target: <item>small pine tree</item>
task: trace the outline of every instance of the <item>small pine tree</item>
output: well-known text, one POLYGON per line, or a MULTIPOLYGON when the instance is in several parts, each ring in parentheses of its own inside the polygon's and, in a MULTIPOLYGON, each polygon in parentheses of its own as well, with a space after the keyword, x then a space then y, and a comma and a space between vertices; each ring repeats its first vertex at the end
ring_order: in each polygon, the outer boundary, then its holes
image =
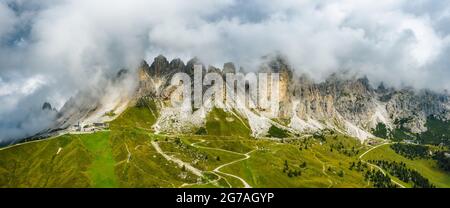
POLYGON ((300 164, 300 168, 306 168, 307 164, 308 163, 304 162, 300 164))
POLYGON ((283 173, 286 173, 289 169, 288 161, 286 159, 284 163, 283 173))

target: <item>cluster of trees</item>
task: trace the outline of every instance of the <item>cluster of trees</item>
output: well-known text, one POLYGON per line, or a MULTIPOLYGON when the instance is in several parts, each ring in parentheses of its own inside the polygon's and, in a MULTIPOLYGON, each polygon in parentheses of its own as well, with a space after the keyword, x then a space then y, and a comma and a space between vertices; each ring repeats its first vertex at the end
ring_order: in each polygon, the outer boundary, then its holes
POLYGON ((424 158, 428 158, 429 156, 429 147, 421 145, 406 144, 398 143, 397 143, 390 146, 392 150, 394 150, 396 153, 401 155, 409 159, 424 158))
POLYGON ((340 153, 345 155, 349 157, 355 156, 359 154, 359 150, 355 149, 354 145, 350 150, 344 149, 340 152, 340 153))
POLYGON ((176 143, 174 144, 181 145, 183 144, 180 138, 178 137, 176 137, 174 141, 176 143))
POLYGON ((358 161, 357 163, 353 162, 350 163, 350 165, 349 169, 351 170, 355 170, 359 172, 361 172, 367 169, 368 167, 369 166, 365 163, 360 162, 362 161, 358 161))
POLYGON ((405 163, 401 162, 397 162, 393 161, 393 162, 381 160, 371 160, 369 162, 377 165, 386 170, 392 175, 407 183, 412 182, 414 188, 432 188, 436 187, 432 184, 431 184, 429 180, 421 175, 421 174, 414 170, 407 168, 405 163))
POLYGON ((194 133, 197 135, 207 135, 208 134, 206 128, 202 127, 201 127, 194 133))
POLYGON ((299 149, 300 151, 304 150, 308 150, 308 149, 312 144, 312 142, 308 139, 306 140, 305 140, 299 144, 298 143, 299 149))
POLYGON ((394 141, 398 141, 411 139, 415 139, 417 135, 411 132, 408 128, 404 127, 404 124, 408 123, 411 118, 404 118, 400 119, 396 119, 394 122, 396 128, 392 129, 388 129, 386 125, 382 123, 378 123, 376 127, 372 129, 372 134, 380 138, 389 139, 393 140, 394 141))
MULTIPOLYGON (((188 145, 182 141, 182 139, 178 137, 175 137, 173 141, 174 143, 177 147, 173 147, 178 149, 176 150, 178 151, 183 150, 182 152, 192 158, 196 158, 196 160, 194 160, 194 164, 196 164, 196 165, 202 162, 208 161, 209 159, 208 155, 204 152, 198 151, 194 148, 189 145, 188 145)), ((216 157, 216 160, 220 161, 220 157, 216 157)), ((166 136, 165 141, 168 141, 168 139, 166 136)), ((174 151, 173 148, 172 150, 168 150, 170 151, 174 151)), ((215 158, 210 158, 213 159, 215 158)))
POLYGON ((450 157, 446 156, 450 153, 442 152, 442 151, 435 154, 434 153, 433 159, 435 159, 436 160, 438 165, 441 169, 445 171, 450 172, 450 157))
POLYGON ((296 177, 301 176, 302 173, 300 169, 303 169, 307 167, 307 163, 306 162, 302 162, 299 166, 299 169, 292 169, 290 168, 287 160, 285 160, 284 164, 283 173, 287 174, 288 177, 296 177))
POLYGON ((450 158, 445 155, 447 153, 444 151, 435 151, 431 157, 429 153, 430 151, 430 147, 421 145, 403 144, 398 143, 396 144, 391 145, 391 147, 396 153, 401 155, 407 158, 412 159, 420 158, 427 159, 431 158, 437 161, 439 168, 440 168, 445 171, 450 172, 450 158))
POLYGON ((387 128, 385 124, 383 123, 378 123, 376 127, 373 129, 372 130, 372 134, 377 137, 386 139, 390 137, 389 136, 390 133, 387 128))
POLYGON ((339 143, 331 145, 330 152, 333 152, 334 148, 335 149, 340 153, 349 157, 354 156, 359 154, 359 150, 355 149, 354 145, 351 149, 346 149, 342 142, 339 142, 339 143))
POLYGON ((279 128, 273 125, 269 128, 268 135, 266 136, 270 137, 281 138, 286 138, 290 136, 288 132, 286 130, 282 129, 279 128))
POLYGON ((376 188, 396 188, 397 186, 393 183, 392 182, 390 177, 384 174, 379 170, 373 170, 375 169, 371 170, 367 170, 367 171, 364 175, 366 181, 370 181, 376 188))
POLYGON ((314 142, 314 138, 312 137, 305 137, 305 138, 290 140, 289 139, 289 143, 297 146, 300 151, 304 150, 308 150, 312 145, 313 147, 314 142))
POLYGON ((308 144, 306 143, 298 145, 300 146, 299 149, 300 151, 304 150, 308 150, 308 144))
POLYGON ((338 135, 334 134, 337 133, 333 130, 329 129, 325 129, 314 133, 312 137, 317 140, 324 143, 327 141, 327 138, 331 138, 335 140, 337 139, 338 135))
POLYGON ((324 132, 316 132, 313 134, 313 138, 318 140, 324 142, 326 141, 326 137, 324 132))

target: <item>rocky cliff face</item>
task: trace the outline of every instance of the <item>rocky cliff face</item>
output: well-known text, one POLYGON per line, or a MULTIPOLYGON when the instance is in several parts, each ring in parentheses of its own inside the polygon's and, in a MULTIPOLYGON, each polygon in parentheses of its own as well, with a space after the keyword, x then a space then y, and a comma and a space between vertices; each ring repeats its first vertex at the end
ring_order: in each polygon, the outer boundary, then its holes
MULTIPOLYGON (((265 136, 271 126, 276 126, 296 134, 312 133, 325 129, 331 129, 364 140, 373 136, 371 132, 377 125, 382 124, 388 129, 405 128, 414 133, 420 133, 427 130, 426 125, 428 116, 434 116, 445 121, 450 119, 450 110, 449 95, 445 93, 437 93, 425 90, 397 89, 385 88, 383 84, 374 88, 367 78, 350 77, 337 74, 332 75, 323 82, 317 83, 305 76, 295 74, 293 68, 280 56, 268 58, 261 66, 260 72, 273 73, 279 73, 280 77, 279 93, 280 103, 279 115, 275 118, 268 116, 265 112, 258 109, 249 109, 244 106, 231 106, 226 103, 222 104, 225 110, 237 114, 248 122, 255 137, 265 136)), ((194 65, 201 64, 200 60, 193 58, 185 64, 179 59, 175 59, 169 62, 164 56, 157 56, 150 65, 143 60, 138 71, 138 85, 135 93, 129 103, 141 97, 147 97, 156 101, 160 112, 160 117, 152 128, 159 132, 188 132, 205 124, 205 119, 211 108, 203 107, 196 109, 190 107, 172 108, 167 101, 174 89, 168 86, 172 75, 178 72, 184 72, 193 77, 194 65)), ((62 117, 65 122, 79 120, 87 115, 79 116, 73 115, 77 106, 82 106, 82 112, 88 113, 90 108, 98 108, 100 104, 88 95, 89 104, 80 104, 81 100, 69 101, 64 109, 62 117)), ((213 72, 221 74, 237 72, 234 63, 225 63, 222 69, 211 66, 207 67, 203 65, 203 71, 213 72)))
POLYGON ((335 129, 344 129, 349 134, 362 139, 372 137, 370 133, 377 125, 381 123, 385 125, 390 129, 404 127, 414 133, 420 133, 427 130, 425 126, 428 116, 436 116, 445 121, 449 119, 449 104, 448 95, 444 93, 440 94, 424 90, 420 91, 409 89, 403 89, 399 90, 391 89, 384 89, 383 85, 375 89, 370 85, 367 78, 355 79, 357 78, 347 79, 339 78, 334 75, 322 83, 314 83, 303 77, 298 78, 295 84, 293 97, 298 98, 297 112, 297 116, 314 127, 338 127, 335 129), (323 125, 311 125, 319 123, 323 125))
POLYGON ((405 127, 409 129, 414 133, 419 133, 427 130, 425 126, 426 121, 429 116, 435 116, 440 119, 445 121, 450 118, 449 107, 449 98, 448 94, 440 94, 425 90, 417 91, 410 89, 404 89, 399 91, 391 90, 380 95, 387 99, 386 108, 392 121, 396 121, 405 120, 402 124, 405 127))

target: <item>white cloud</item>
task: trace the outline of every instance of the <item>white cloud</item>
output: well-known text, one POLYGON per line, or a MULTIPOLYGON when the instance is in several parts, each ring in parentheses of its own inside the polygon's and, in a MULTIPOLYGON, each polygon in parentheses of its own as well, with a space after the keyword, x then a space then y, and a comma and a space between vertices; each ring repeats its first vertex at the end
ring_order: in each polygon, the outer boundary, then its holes
POLYGON ((0 42, 4 36, 9 33, 13 31, 13 28, 17 21, 17 20, 14 14, 4 3, 0 2, 0 42))
POLYGON ((37 75, 37 76, 32 77, 25 80, 15 80, 11 83, 5 83, 0 77, 0 95, 1 97, 11 95, 15 95, 19 94, 23 96, 25 96, 29 95, 33 93, 40 87, 45 84, 45 78, 42 76, 37 75))

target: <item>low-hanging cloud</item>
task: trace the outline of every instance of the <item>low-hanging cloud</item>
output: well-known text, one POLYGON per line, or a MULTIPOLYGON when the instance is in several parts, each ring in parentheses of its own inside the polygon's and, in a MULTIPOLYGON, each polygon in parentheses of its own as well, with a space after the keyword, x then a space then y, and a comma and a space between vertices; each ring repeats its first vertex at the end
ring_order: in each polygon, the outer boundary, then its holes
POLYGON ((439 90, 450 89, 450 2, 437 0, 380 0, 375 2, 362 0, 281 0, 277 1, 265 0, 126 0, 2 0, 0 7, 0 141, 27 136, 46 126, 45 118, 38 113, 43 102, 48 101, 58 108, 79 90, 93 86, 106 76, 116 73, 121 68, 135 68, 142 58, 150 59, 161 53, 171 58, 180 57, 185 60, 197 56, 206 63, 219 66, 225 62, 232 61, 250 70, 254 68, 262 56, 276 52, 283 53, 298 73, 304 73, 319 80, 335 72, 343 70, 366 76, 375 83, 382 81, 392 86, 409 86, 439 90))

